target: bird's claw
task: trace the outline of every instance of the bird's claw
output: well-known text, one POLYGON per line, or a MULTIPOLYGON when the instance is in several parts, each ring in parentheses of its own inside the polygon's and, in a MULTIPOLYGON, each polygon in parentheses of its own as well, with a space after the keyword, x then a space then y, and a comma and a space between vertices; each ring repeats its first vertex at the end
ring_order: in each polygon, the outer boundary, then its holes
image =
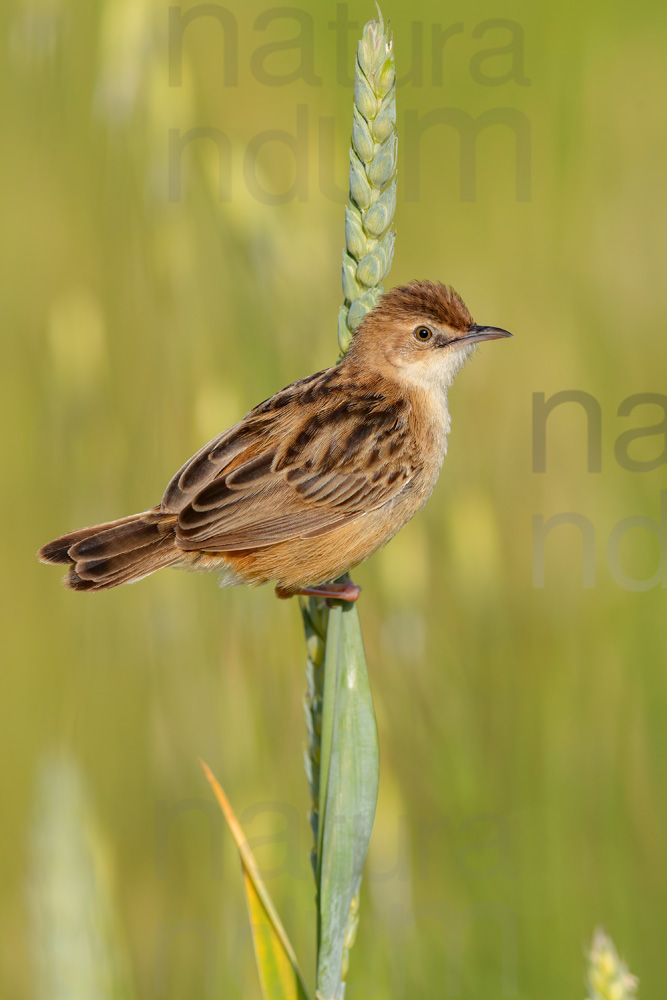
POLYGON ((349 578, 341 582, 329 583, 307 588, 301 588, 290 593, 286 593, 276 586, 276 595, 282 599, 293 596, 309 596, 323 598, 329 607, 334 607, 340 602, 346 602, 351 603, 356 602, 361 592, 361 587, 355 586, 349 578))

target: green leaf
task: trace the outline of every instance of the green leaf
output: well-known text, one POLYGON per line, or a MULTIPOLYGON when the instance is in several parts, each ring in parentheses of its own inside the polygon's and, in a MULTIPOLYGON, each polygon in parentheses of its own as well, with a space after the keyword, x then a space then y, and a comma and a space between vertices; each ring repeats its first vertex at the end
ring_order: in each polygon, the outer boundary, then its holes
POLYGON ((378 788, 379 757, 376 724, 357 610, 351 603, 330 609, 328 622, 324 682, 320 776, 320 799, 321 807, 317 849, 318 933, 317 996, 329 1000, 342 997, 345 955, 356 920, 356 906, 351 910, 358 892, 374 819, 378 788))
POLYGON ((294 951, 259 873, 257 864, 240 825, 222 788, 206 764, 200 761, 203 770, 211 786, 236 843, 241 859, 255 953, 264 1000, 308 1000, 308 995, 294 951))

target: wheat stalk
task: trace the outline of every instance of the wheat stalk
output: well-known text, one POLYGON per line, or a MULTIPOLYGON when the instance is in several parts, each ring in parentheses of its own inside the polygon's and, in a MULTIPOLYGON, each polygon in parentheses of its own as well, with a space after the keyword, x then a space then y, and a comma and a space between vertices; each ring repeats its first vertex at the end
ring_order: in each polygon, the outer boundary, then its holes
MULTIPOLYGON (((352 139, 350 151, 349 202, 345 210, 345 245, 342 270, 344 304, 339 308, 338 341, 341 355, 345 354, 356 329, 366 313, 376 305, 383 292, 382 282, 392 263, 395 233, 390 229, 395 210, 397 148, 395 91, 396 87, 393 44, 378 7, 378 19, 367 22, 358 45, 355 72, 352 139)), ((333 751, 331 740, 339 741, 335 752, 345 754, 346 750, 335 721, 339 712, 336 676, 325 676, 325 664, 340 665, 339 653, 328 654, 329 610, 323 601, 312 598, 300 601, 307 644, 307 687, 304 704, 308 737, 305 761, 311 796, 310 820, 314 841, 312 860, 318 895, 318 996, 343 997, 349 958, 358 927, 360 867, 351 866, 357 873, 349 889, 338 932, 331 937, 330 915, 322 912, 326 899, 331 898, 331 885, 323 886, 324 829, 328 821, 333 827, 340 817, 325 815, 328 770, 333 751)), ((367 768, 360 801, 351 791, 349 802, 362 803, 362 814, 355 836, 365 857, 377 790, 377 735, 365 668, 362 639, 358 624, 345 625, 337 619, 335 635, 355 636, 347 652, 360 664, 366 683, 359 689, 356 737, 366 736, 367 768)))

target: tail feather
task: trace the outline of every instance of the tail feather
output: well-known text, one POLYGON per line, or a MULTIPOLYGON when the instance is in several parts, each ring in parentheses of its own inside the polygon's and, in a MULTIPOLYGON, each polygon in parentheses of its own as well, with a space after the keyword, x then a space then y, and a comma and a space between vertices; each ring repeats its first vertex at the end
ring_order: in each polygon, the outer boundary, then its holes
POLYGON ((178 562, 183 557, 175 542, 176 515, 164 514, 158 507, 129 517, 69 533, 44 546, 37 554, 42 562, 69 565, 69 570, 62 582, 71 589, 97 591, 140 579, 165 566, 178 562))
POLYGON ((95 567, 93 563, 79 563, 70 566, 69 572, 64 579, 65 586, 76 590, 97 591, 111 588, 122 584, 135 582, 151 574, 157 570, 180 561, 180 554, 170 539, 164 539, 154 545, 144 546, 132 553, 133 560, 125 559, 128 553, 103 561, 107 564, 103 567, 95 567))
POLYGON ((71 560, 77 562, 81 560, 101 560, 113 556, 132 553, 136 549, 159 541, 162 536, 160 529, 160 522, 156 520, 145 521, 141 520, 130 522, 101 530, 78 541, 70 547, 68 554, 71 560))
POLYGON ((137 519, 153 512, 149 512, 145 514, 136 514, 120 519, 95 526, 82 528, 66 534, 43 546, 37 554, 41 562, 48 564, 70 564, 72 560, 69 554, 69 549, 79 542, 89 539, 102 532, 113 529, 126 524, 136 524, 137 519))

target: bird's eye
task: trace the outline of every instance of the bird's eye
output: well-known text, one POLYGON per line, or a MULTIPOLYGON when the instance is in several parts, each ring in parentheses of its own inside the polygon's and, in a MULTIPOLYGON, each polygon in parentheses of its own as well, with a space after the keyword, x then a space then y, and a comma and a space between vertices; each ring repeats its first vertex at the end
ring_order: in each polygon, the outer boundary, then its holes
POLYGON ((430 340, 432 336, 432 332, 429 328, 424 326, 420 326, 414 330, 414 335, 417 340, 424 343, 430 340))

